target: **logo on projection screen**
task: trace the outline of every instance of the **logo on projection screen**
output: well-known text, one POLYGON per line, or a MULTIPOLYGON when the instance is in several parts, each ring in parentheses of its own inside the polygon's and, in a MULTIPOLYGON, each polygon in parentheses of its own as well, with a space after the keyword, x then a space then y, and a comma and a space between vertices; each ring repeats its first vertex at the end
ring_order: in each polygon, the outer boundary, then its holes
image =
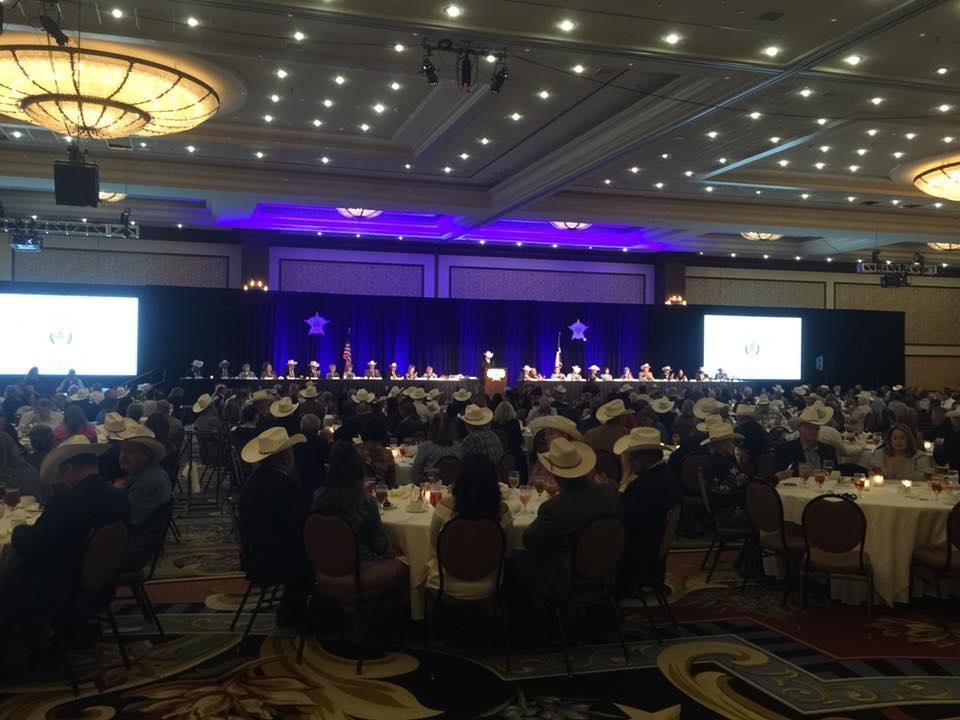
POLYGON ((750 356, 754 356, 759 355, 760 351, 760 345, 755 341, 751 341, 746 343, 744 347, 744 351, 745 355, 750 356))
POLYGON ((68 328, 64 327, 60 327, 50 332, 48 336, 51 344, 57 346, 62 346, 71 344, 73 340, 73 332, 68 328))

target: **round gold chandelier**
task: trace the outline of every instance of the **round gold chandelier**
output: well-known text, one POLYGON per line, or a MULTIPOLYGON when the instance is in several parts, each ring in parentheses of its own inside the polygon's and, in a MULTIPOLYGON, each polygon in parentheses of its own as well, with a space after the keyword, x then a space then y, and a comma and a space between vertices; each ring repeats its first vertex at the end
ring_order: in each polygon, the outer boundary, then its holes
POLYGON ((771 232, 749 231, 744 231, 739 234, 745 239, 751 241, 765 242, 766 241, 775 241, 782 238, 782 234, 771 232))
POLYGON ((220 97, 213 87, 197 77, 166 63, 98 47, 64 47, 42 44, 0 44, 0 113, 42 126, 60 134, 95 139, 108 139, 132 135, 157 136, 182 132, 197 126, 212 117, 221 107, 220 97))
POLYGON ((960 250, 960 243, 931 242, 926 244, 932 249, 939 251, 955 251, 960 250))
POLYGON ((938 163, 923 169, 914 176, 913 183, 916 188, 929 195, 950 200, 960 201, 960 161, 938 163))
POLYGON ((122 192, 117 192, 99 191, 98 197, 101 202, 113 203, 120 202, 126 199, 127 194, 122 192))

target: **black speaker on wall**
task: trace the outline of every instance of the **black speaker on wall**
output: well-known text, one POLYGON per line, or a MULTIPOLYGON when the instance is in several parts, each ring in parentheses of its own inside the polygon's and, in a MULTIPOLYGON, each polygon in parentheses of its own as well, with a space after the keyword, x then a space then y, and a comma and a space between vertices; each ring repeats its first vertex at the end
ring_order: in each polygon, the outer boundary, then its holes
POLYGON ((99 202, 99 166, 92 163, 69 161, 56 161, 54 167, 54 175, 56 204, 61 205, 98 207, 99 202))

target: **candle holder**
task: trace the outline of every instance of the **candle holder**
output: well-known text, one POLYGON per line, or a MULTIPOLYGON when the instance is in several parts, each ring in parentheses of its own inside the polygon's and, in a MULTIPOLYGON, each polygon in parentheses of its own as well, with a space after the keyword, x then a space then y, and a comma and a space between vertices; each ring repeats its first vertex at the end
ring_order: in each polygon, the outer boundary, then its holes
POLYGON ((871 482, 870 485, 867 485, 868 489, 871 485, 874 487, 879 488, 884 486, 885 480, 884 476, 881 474, 875 474, 870 478, 871 482))
POLYGON ((912 487, 912 481, 908 479, 903 479, 900 484, 900 493, 908 497, 911 493, 912 487))

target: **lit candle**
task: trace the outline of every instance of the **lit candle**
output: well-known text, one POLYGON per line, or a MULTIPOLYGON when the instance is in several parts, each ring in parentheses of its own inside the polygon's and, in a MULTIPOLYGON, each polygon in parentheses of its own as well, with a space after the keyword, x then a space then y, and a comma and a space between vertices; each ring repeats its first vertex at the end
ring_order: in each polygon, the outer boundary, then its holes
POLYGON ((901 480, 901 490, 904 495, 909 495, 912 487, 912 481, 908 479, 901 480))
POLYGON ((424 490, 422 494, 423 494, 423 501, 426 505, 430 503, 430 490, 424 490))
POLYGON ((870 490, 871 486, 871 479, 872 478, 868 477, 864 479, 864 483, 863 490, 866 491, 870 490))
POLYGON ((923 445, 924 447, 925 452, 929 453, 932 452, 933 448, 933 443, 929 441, 924 441, 923 445))
POLYGON ((875 487, 884 487, 885 477, 881 474, 877 474, 872 477, 872 485, 875 487))

